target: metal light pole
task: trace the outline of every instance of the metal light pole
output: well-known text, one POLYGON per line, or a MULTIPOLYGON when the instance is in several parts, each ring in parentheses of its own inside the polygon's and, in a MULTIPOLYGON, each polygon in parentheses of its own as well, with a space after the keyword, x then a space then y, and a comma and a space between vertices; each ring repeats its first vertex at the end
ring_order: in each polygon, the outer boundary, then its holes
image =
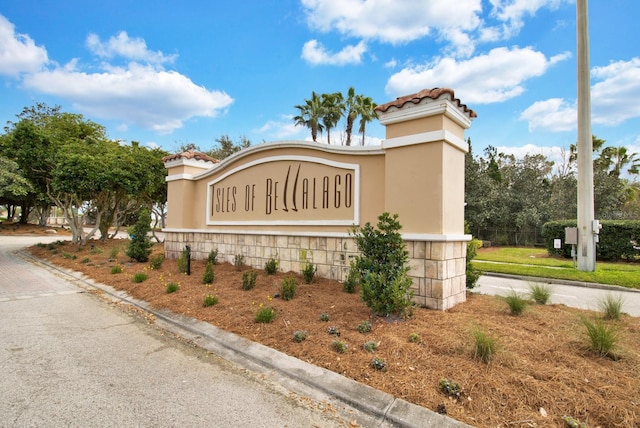
POLYGON ((593 175, 592 142, 591 119, 589 42, 588 27, 588 9, 587 0, 576 0, 577 46, 578 112, 577 116, 578 124, 577 159, 578 164, 577 169, 578 181, 577 185, 578 249, 578 270, 583 271, 595 271, 595 245, 598 229, 594 216, 593 175))

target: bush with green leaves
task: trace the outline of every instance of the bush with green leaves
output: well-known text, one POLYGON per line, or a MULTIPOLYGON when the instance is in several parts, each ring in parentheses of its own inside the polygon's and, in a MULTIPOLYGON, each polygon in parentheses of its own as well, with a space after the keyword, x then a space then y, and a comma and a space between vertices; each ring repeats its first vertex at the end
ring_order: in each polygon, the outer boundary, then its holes
MULTIPOLYGON (((466 254, 466 265, 465 269, 466 279, 466 289, 473 289, 476 285, 478 280, 483 273, 475 268, 474 267, 472 261, 477 256, 477 251, 482 245, 482 241, 475 239, 473 239, 467 243, 466 254)), ((465 233, 470 234, 469 225, 465 222, 465 233)))
POLYGON ((370 332, 372 328, 372 326, 370 322, 366 320, 364 320, 360 322, 357 327, 358 332, 363 333, 363 334, 366 333, 370 332))
POLYGON ((361 256, 356 257, 354 265, 358 272, 361 298, 370 309, 377 315, 384 316, 391 314, 404 316, 413 305, 412 281, 408 274, 408 251, 400 233, 401 226, 397 214, 392 215, 386 212, 378 217, 377 227, 373 226, 368 222, 360 229, 354 227, 351 232, 361 256))
POLYGON ((205 284, 212 284, 215 278, 215 274, 213 264, 211 261, 207 261, 205 268, 205 270, 202 277, 202 283, 205 284))
POLYGON ((480 359, 483 363, 489 363, 493 357, 497 349, 497 339, 489 333, 480 327, 477 327, 471 332, 474 340, 474 358, 480 359))
POLYGON ((262 306, 258 310, 255 317, 255 321, 258 323, 270 323, 274 320, 275 316, 275 311, 274 309, 270 307, 266 307, 262 306))
POLYGON ((334 340, 332 344, 333 349, 337 352, 342 354, 346 353, 348 349, 348 345, 346 342, 339 340, 334 340))
POLYGON ((139 211, 137 220, 131 231, 131 240, 126 251, 126 255, 132 259, 141 262, 147 262, 151 253, 151 248, 153 245, 148 235, 151 229, 151 217, 148 209, 144 208, 139 211))
POLYGON ((177 260, 177 264, 178 270, 181 273, 187 273, 188 266, 189 260, 188 262, 189 255, 186 249, 181 251, 180 255, 177 260))
POLYGON ((210 262, 215 265, 216 264, 217 264, 218 251, 219 250, 215 249, 209 252, 207 259, 208 262, 210 262))
POLYGON ((246 291, 253 289, 255 286, 257 277, 257 273, 255 270, 251 269, 244 272, 243 271, 242 280, 242 289, 246 291))
POLYGON ((376 357, 371 361, 371 366, 375 369, 379 371, 385 371, 387 366, 387 364, 384 359, 377 357, 376 357))
POLYGON ((145 281, 148 279, 148 275, 144 272, 140 272, 133 275, 132 281, 135 283, 140 283, 145 281))
POLYGON ((265 272, 269 275, 273 275, 277 273, 279 264, 277 260, 273 258, 269 258, 269 259, 265 264, 265 272))
POLYGON ((514 290, 512 290, 503 298, 508 305, 512 315, 521 315, 526 307, 528 303, 527 299, 523 295, 519 293, 514 290))
POLYGON ((306 284, 310 284, 313 282, 317 269, 312 262, 307 262, 302 269, 302 275, 304 280, 306 284))
POLYGON ((350 293, 355 293, 358 283, 358 279, 359 277, 357 269, 355 266, 355 263, 352 262, 349 272, 346 279, 343 283, 343 291, 350 293))
POLYGON ((216 305, 220 299, 216 296, 211 294, 206 294, 204 297, 203 301, 203 305, 204 307, 208 307, 216 305))
POLYGON ((287 277, 282 280, 281 286, 281 298, 286 301, 292 300, 294 298, 297 287, 297 280, 293 277, 287 277))
POLYGON ((164 255, 160 254, 155 256, 150 259, 150 268, 154 270, 156 270, 160 269, 164 261, 164 255))
POLYGON ((421 338, 418 333, 413 332, 408 335, 408 341, 411 343, 421 343, 421 338))
POLYGON ((363 345, 363 349, 368 352, 372 352, 373 353, 378 347, 378 343, 374 341, 368 341, 363 345))
POLYGON ((245 264, 245 258, 243 255, 239 254, 238 254, 234 256, 234 261, 233 263, 237 270, 240 270, 245 264))
POLYGON ((122 267, 118 265, 114 266, 112 266, 111 270, 111 274, 117 274, 122 272, 122 267))
POLYGON ((326 322, 328 322, 330 320, 330 316, 329 313, 325 312, 322 312, 319 317, 321 321, 326 322))
POLYGON ((604 319, 609 320, 619 320, 622 314, 622 310, 624 302, 622 295, 615 296, 611 294, 607 294, 605 297, 598 301, 598 305, 603 314, 604 319))
POLYGON ((547 304, 550 299, 551 295, 551 289, 550 285, 546 284, 536 283, 529 283, 529 293, 531 297, 535 303, 543 305, 547 304))
POLYGON ((618 331, 615 325, 607 325, 606 323, 599 319, 593 322, 582 316, 581 321, 587 331, 587 336, 589 340, 590 349, 596 353, 601 357, 609 357, 616 360, 615 349, 619 340, 619 336, 618 331))
POLYGON ((305 341, 308 335, 307 331, 303 330, 298 330, 293 333, 293 339, 294 341, 299 343, 305 341))
POLYGON ((462 390, 459 384, 453 381, 446 379, 442 379, 439 381, 439 385, 441 392, 450 397, 454 397, 459 398, 462 392, 462 390))
POLYGON ((166 285, 166 293, 169 294, 176 292, 179 290, 179 284, 178 284, 174 282, 171 282, 166 285))

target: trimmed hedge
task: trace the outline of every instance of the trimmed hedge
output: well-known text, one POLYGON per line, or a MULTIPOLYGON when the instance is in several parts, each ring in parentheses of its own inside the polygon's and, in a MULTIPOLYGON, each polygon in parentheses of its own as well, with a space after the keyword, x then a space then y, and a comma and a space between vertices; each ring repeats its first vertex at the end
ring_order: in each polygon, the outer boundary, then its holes
MULTIPOLYGON (((596 259, 604 261, 616 261, 623 260, 630 261, 640 256, 640 221, 606 220, 599 221, 602 226, 599 237, 599 242, 596 248, 596 259)), ((543 224, 542 233, 545 245, 550 255, 558 254, 566 258, 571 258, 571 245, 564 244, 565 232, 565 227, 577 227, 577 220, 563 220, 550 222, 543 224), (558 250, 554 249, 554 239, 562 239, 563 243, 562 248, 558 250)))

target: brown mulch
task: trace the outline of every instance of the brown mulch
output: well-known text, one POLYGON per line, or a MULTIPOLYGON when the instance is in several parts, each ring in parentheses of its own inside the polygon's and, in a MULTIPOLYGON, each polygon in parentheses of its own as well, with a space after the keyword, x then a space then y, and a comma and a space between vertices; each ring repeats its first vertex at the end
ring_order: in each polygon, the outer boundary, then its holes
MULTIPOLYGON (((522 316, 510 316, 506 303, 499 298, 468 293, 468 301, 446 312, 417 308, 407 320, 391 320, 373 316, 357 295, 345 293, 338 282, 319 278, 307 286, 298 274, 281 272, 271 276, 259 268, 256 287, 249 291, 242 290, 242 271, 230 264, 222 263, 215 265, 215 280, 210 286, 202 284, 205 261, 192 261, 192 276, 178 273, 176 260, 166 260, 160 270, 150 270, 148 263, 132 263, 124 254, 128 242, 116 240, 78 247, 71 244, 31 248, 33 254, 52 263, 79 271, 101 282, 122 290, 153 305, 197 318, 310 363, 326 368, 429 409, 444 411, 451 417, 477 427, 565 427, 562 417, 566 415, 587 423, 589 427, 640 427, 640 318, 626 316, 614 323, 621 334, 616 359, 599 357, 589 350, 580 316, 596 319, 598 314, 557 305, 530 305, 522 316), (482 328, 498 339, 498 351, 488 365, 474 358, 472 330, 482 328), (284 278, 294 274, 299 284, 295 298, 289 302, 275 297, 284 278), (260 304, 275 308, 276 318, 272 324, 257 324, 254 319, 260 304), (459 398, 449 398, 438 388, 441 378, 460 384, 462 392, 459 398), (203 297, 209 293, 219 297, 219 304, 203 308, 203 297), (340 354, 331 346, 334 340, 344 341, 348 346, 346 354, 340 354), (306 329, 309 338, 299 344, 293 340, 293 332, 306 329), (375 356, 387 363, 386 371, 375 370, 370 364, 375 356), (132 282, 133 274, 145 271, 150 279, 138 284, 132 282), (373 330, 365 335, 356 328, 364 320, 370 321, 373 330), (374 340, 379 346, 375 353, 364 351, 363 343, 374 340), (168 282, 179 283, 179 291, 168 295, 165 291, 168 282), (407 339, 412 332, 419 335, 420 343, 412 343, 407 339), (339 330, 340 337, 327 334, 331 325, 339 330), (110 274, 114 265, 123 266, 123 273, 110 274), (327 323, 319 319, 324 311, 331 317, 327 323), (110 259, 113 247, 118 249, 116 260, 110 259)), ((154 246, 154 255, 163 253, 162 244, 154 246)))

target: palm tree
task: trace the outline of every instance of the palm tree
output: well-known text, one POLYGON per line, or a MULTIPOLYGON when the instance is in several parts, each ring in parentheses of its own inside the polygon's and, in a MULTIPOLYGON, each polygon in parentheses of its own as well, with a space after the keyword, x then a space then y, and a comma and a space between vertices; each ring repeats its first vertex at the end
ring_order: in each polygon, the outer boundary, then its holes
POLYGON ((640 167, 640 163, 636 153, 628 153, 627 148, 625 147, 606 147, 602 152, 601 156, 604 160, 604 162, 607 166, 612 168, 609 174, 616 177, 619 177, 625 167, 629 167, 627 171, 631 174, 638 174, 638 170, 640 167))
POLYGON ((362 135, 361 145, 364 146, 365 142, 365 134, 366 124, 376 118, 375 108, 377 104, 373 102, 372 98, 359 95, 358 100, 359 113, 361 117, 359 124, 359 131, 362 135))
POLYGON ((293 106, 299 110, 299 115, 295 116, 293 119, 296 125, 302 125, 309 128, 311 131, 311 135, 313 142, 317 142, 317 137, 318 131, 322 131, 323 127, 322 123, 320 123, 324 114, 324 109, 321 98, 321 97, 313 91, 311 99, 305 100, 305 104, 293 106))
POLYGON ((331 94, 322 94, 322 100, 323 110, 322 123, 327 132, 328 144, 330 144, 330 129, 336 126, 343 114, 344 108, 343 95, 339 91, 331 94))
POLYGON ((354 88, 350 87, 348 90, 347 97, 344 104, 344 110, 346 113, 346 145, 349 146, 351 145, 351 136, 354 122, 358 115, 357 97, 356 97, 354 88))

